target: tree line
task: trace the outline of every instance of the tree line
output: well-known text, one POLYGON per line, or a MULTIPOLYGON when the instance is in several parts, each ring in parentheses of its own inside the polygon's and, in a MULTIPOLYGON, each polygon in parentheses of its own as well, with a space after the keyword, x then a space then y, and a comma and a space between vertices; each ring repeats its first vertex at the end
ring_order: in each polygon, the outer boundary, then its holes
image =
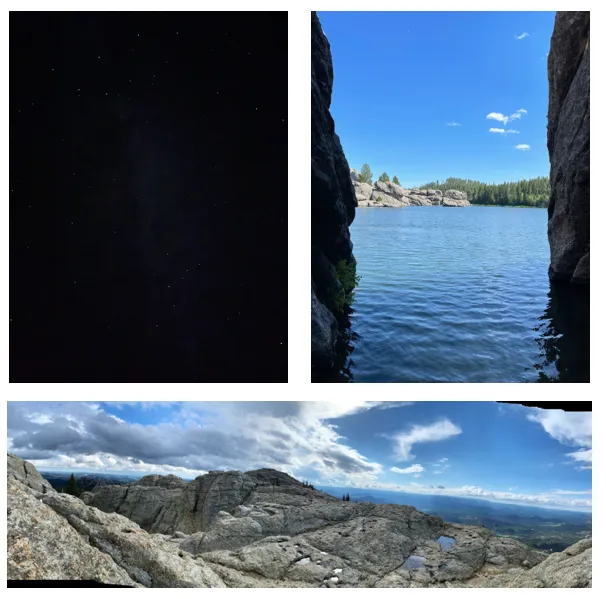
POLYGON ((499 184, 489 184, 469 179, 449 178, 442 182, 436 181, 425 184, 419 189, 438 189, 444 191, 451 189, 466 192, 470 203, 480 205, 515 206, 547 207, 549 202, 550 186, 548 177, 537 177, 514 182, 506 182, 499 184))
MULTIPOLYGON (((422 185, 417 189, 438 189, 442 191, 453 190, 464 191, 467 195, 470 203, 478 205, 514 206, 547 207, 549 202, 550 186, 548 177, 537 177, 533 179, 490 184, 468 179, 449 178, 442 182, 438 180, 422 185)), ((373 185, 373 174, 369 166, 366 162, 362 167, 359 176, 359 181, 373 185)), ((376 181, 389 182, 391 177, 384 171, 376 181)), ((395 174, 391 180, 394 184, 401 186, 399 179, 395 174)))

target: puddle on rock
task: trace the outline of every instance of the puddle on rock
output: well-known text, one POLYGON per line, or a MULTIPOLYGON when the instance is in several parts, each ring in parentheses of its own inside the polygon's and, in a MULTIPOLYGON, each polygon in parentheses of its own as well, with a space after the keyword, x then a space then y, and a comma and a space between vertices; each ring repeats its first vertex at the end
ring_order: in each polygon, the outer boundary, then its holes
POLYGON ((436 541, 440 544, 443 551, 447 551, 453 547, 455 543, 456 542, 454 538, 444 536, 440 536, 436 541))
POLYGON ((410 555, 406 560, 402 566, 403 569, 409 570, 416 569, 424 567, 425 557, 410 555))

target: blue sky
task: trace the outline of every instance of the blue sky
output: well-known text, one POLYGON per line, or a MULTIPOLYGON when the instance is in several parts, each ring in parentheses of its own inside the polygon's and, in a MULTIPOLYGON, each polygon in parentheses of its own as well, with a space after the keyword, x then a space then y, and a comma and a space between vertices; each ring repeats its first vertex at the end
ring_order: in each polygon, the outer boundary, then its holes
POLYGON ((323 29, 331 45, 335 75, 331 111, 350 167, 358 169, 367 161, 376 179, 384 170, 391 176, 397 174, 403 186, 408 187, 450 177, 471 178, 491 183, 549 175, 549 164, 546 142, 548 96, 547 59, 555 12, 318 12, 323 29), (490 128, 519 133, 490 132, 490 128), (515 146, 530 146, 525 151, 515 146))
POLYGON ((346 404, 314 402, 122 402, 93 403, 73 402, 8 402, 8 449, 42 469, 81 472, 101 471, 121 473, 173 473, 189 479, 212 470, 272 467, 323 486, 342 486, 470 497, 548 507, 587 509, 591 507, 592 453, 591 413, 569 413, 559 410, 540 410, 491 402, 372 402, 351 401, 346 404))

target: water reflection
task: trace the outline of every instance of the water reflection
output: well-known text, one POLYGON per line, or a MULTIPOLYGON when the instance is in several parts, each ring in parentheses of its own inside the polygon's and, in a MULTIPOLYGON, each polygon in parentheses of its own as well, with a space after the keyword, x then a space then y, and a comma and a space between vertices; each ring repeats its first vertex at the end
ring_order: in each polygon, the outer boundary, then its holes
POLYGON ((443 551, 447 551, 451 549, 455 544, 455 539, 451 537, 441 536, 436 540, 440 544, 443 551))
POLYGON ((401 567, 406 570, 418 569, 423 567, 426 559, 425 557, 410 555, 405 561, 401 567))
POLYGON ((348 383, 353 382, 353 375, 352 370, 356 363, 350 357, 359 338, 357 334, 352 328, 351 321, 351 317, 355 310, 348 308, 347 313, 342 316, 339 323, 340 331, 336 346, 336 362, 333 369, 327 372, 312 369, 312 382, 325 382, 348 383))
POLYGON ((539 324, 534 330, 540 334, 536 339, 540 349, 540 360, 535 366, 538 373, 537 382, 589 382, 589 311, 590 307, 589 296, 589 286, 576 286, 552 284, 548 296, 548 304, 539 324))
MULTIPOLYGON (((547 296, 547 305, 543 314, 539 319, 539 323, 534 329, 539 350, 539 356, 534 368, 537 374, 536 382, 589 382, 589 308, 589 286, 574 286, 559 284, 552 284, 547 296)), ((359 336, 352 328, 352 315, 356 312, 351 309, 341 322, 341 333, 337 346, 337 362, 332 372, 316 373, 312 374, 313 382, 338 382, 345 383, 354 382, 355 360, 351 357, 359 336)))

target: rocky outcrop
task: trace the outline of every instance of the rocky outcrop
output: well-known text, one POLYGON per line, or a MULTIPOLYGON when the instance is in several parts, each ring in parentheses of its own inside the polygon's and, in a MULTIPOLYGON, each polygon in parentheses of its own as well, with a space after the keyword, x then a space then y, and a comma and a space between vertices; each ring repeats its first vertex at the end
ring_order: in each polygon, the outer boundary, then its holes
POLYGON ((436 206, 463 207, 471 205, 465 192, 454 190, 445 191, 428 189, 404 189, 390 181, 384 182, 377 181, 372 185, 360 181, 358 173, 353 169, 350 174, 353 183, 359 207, 395 207, 418 206, 436 206))
POLYGON ((549 98, 547 142, 551 165, 550 176, 551 192, 548 210, 548 234, 551 252, 550 279, 576 283, 589 283, 589 235, 590 183, 589 160, 590 149, 589 72, 589 48, 590 14, 587 10, 574 12, 557 12, 548 60, 549 98))
POLYGON ((330 370, 335 363, 339 315, 333 300, 341 286, 334 267, 343 260, 349 263, 354 262, 349 227, 355 216, 356 199, 349 173, 349 167, 341 146, 330 111, 333 80, 333 68, 329 42, 323 32, 317 14, 312 11, 312 62, 311 85, 312 96, 311 119, 312 126, 311 141, 312 232, 312 304, 311 308, 312 326, 312 370, 330 370))
POLYGON ((297 498, 321 495, 286 474, 267 469, 262 469, 245 473, 237 471, 213 471, 188 483, 175 476, 147 475, 134 483, 118 486, 102 486, 82 495, 82 501, 105 512, 115 512, 129 518, 151 533, 170 534, 180 532, 189 534, 209 530, 221 512, 231 512, 247 501, 255 501, 275 495, 282 497, 281 502, 296 503, 297 498))
MULTIPOLYGON (((169 493, 182 502, 187 489, 200 491, 198 501, 212 505, 212 517, 195 520, 204 528, 192 533, 175 530, 164 533, 150 533, 131 520, 116 513, 106 513, 72 496, 51 492, 39 493, 10 474, 25 467, 15 458, 9 462, 8 562, 10 579, 43 578, 86 579, 131 586, 302 587, 508 587, 572 587, 591 586, 591 539, 580 542, 560 554, 544 554, 513 539, 498 537, 487 528, 446 523, 438 517, 426 515, 409 506, 344 502, 309 488, 284 473, 266 469, 249 472, 212 473, 188 484, 174 477, 144 477, 143 484, 126 486, 140 498, 144 488, 151 495, 165 494, 160 503, 165 507, 169 493)), ((109 487, 100 487, 88 495, 106 502, 109 487)))

